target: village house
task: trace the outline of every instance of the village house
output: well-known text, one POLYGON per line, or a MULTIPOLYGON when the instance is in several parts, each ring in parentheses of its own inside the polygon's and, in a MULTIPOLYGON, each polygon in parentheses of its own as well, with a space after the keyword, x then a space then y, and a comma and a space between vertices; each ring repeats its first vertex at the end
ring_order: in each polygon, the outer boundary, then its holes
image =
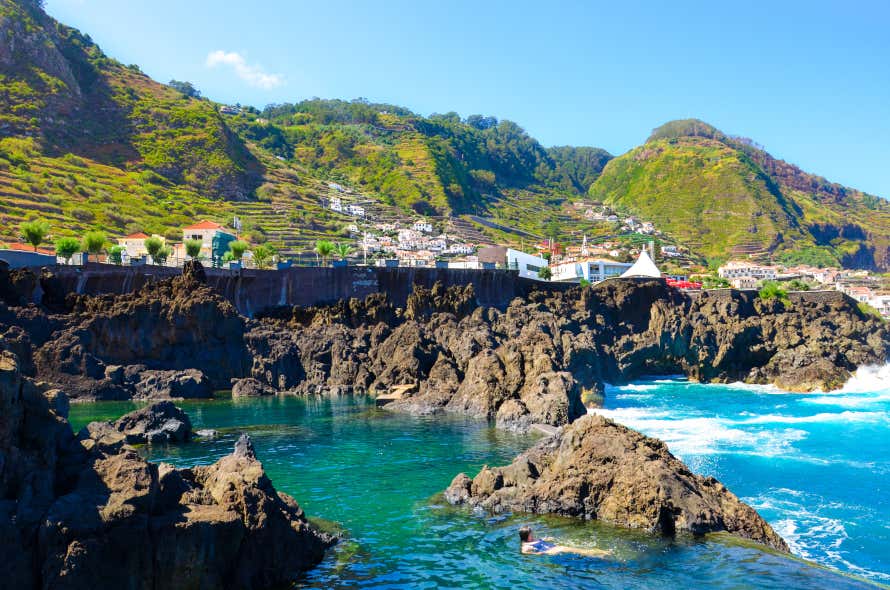
POLYGON ((365 208, 360 205, 350 204, 346 206, 345 212, 350 215, 356 217, 365 217, 366 213, 365 208))
POLYGON ((433 233, 433 227, 431 223, 420 220, 422 221, 417 221, 412 225, 412 229, 418 232, 427 233, 433 233))
POLYGON ((454 243, 447 247, 446 252, 450 254, 461 255, 469 255, 476 251, 474 245, 463 243, 454 243))
MULTIPOLYGON (((218 223, 206 220, 183 228, 183 244, 188 240, 200 240, 202 244, 201 255, 213 261, 221 259, 229 247, 229 243, 238 239, 236 234, 218 223)), ((184 258, 184 245, 182 250, 175 253, 176 258, 184 258)))
POLYGON ((718 276, 725 279, 730 279, 742 277, 753 277, 762 280, 776 280, 778 273, 777 267, 763 265, 759 265, 743 261, 730 261, 718 268, 718 276))
POLYGON ((341 199, 339 197, 335 197, 330 200, 329 208, 333 211, 343 213, 343 207, 341 199))
POLYGON ((760 281, 756 278, 751 276, 740 276, 729 279, 730 284, 734 289, 745 290, 757 289, 760 281))
POLYGON ((129 258, 138 258, 147 256, 148 252, 145 246, 145 241, 151 237, 159 239, 162 243, 166 243, 166 239, 162 236, 156 234, 150 236, 142 232, 137 232, 118 239, 118 244, 124 248, 129 258))

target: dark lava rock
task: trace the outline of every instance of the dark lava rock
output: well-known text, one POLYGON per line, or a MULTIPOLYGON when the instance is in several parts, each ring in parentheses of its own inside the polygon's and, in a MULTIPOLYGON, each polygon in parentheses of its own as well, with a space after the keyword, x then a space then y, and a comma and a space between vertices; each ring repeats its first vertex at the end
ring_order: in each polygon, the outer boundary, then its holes
POLYGON ((0 351, 0 553, 3 557, 3 587, 26 590, 42 588, 65 589, 129 588, 134 590, 211 588, 252 589, 286 586, 320 561, 334 539, 313 529, 293 498, 275 490, 254 453, 241 450, 251 444, 239 441, 238 452, 220 459, 213 465, 182 469, 147 462, 123 441, 124 435, 106 422, 77 441, 62 413, 66 406, 58 392, 45 392, 20 373, 14 354, 0 351))
POLYGON ((209 380, 201 371, 195 369, 179 370, 150 370, 142 371, 139 375, 139 379, 134 386, 135 394, 133 399, 208 398, 213 397, 213 389, 209 380))
POLYGON ((186 413, 169 401, 161 401, 129 413, 125 415, 113 423, 113 427, 125 436, 126 442, 130 444, 154 444, 171 442, 175 443, 189 441, 192 435, 191 422, 186 413))
POLYGON ((235 381, 232 387, 232 397, 256 397, 276 394, 277 390, 269 386, 254 378, 246 378, 235 381))
POLYGON ((556 514, 604 521, 627 527, 641 528, 670 535, 683 531, 698 535, 710 532, 724 531, 759 542, 781 551, 788 552, 787 544, 751 507, 743 503, 714 478, 706 478, 692 473, 687 466, 670 454, 663 443, 596 415, 591 415, 575 421, 519 456, 509 466, 490 468, 486 466, 472 479, 463 473, 455 477, 444 496, 450 503, 476 506, 493 513, 512 511, 556 514))

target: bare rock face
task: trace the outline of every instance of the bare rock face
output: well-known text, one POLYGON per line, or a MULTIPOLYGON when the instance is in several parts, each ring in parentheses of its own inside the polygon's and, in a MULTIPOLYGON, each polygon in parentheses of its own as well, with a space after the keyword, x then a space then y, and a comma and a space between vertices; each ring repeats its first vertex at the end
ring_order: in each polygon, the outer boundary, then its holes
POLYGON ((788 552, 788 546, 759 515, 716 480, 695 475, 680 461, 670 454, 664 443, 636 432, 597 415, 591 415, 578 420, 519 456, 508 467, 485 467, 472 479, 463 473, 455 477, 444 496, 450 503, 477 506, 494 513, 509 511, 558 514, 587 519, 595 519, 633 528, 641 528, 669 535, 684 531, 698 535, 710 532, 725 531, 788 552))
POLYGON ((232 387, 232 397, 256 397, 269 395, 273 395, 278 392, 273 388, 254 378, 246 378, 235 381, 232 387))
POLYGON ((188 415, 182 410, 169 401, 161 401, 131 412, 123 416, 112 424, 113 428, 124 435, 126 442, 130 444, 154 444, 186 442, 192 437, 192 426, 188 415))
POLYGON ((255 589, 283 586, 319 562, 333 539, 312 528, 294 499, 274 489, 246 436, 239 440, 234 453, 209 466, 182 469, 148 463, 126 444, 125 432, 150 431, 169 412, 140 411, 114 424, 93 422, 78 441, 64 417, 68 405, 58 391, 43 391, 20 373, 14 354, 0 351, 0 549, 4 562, 3 586, 25 590, 41 588, 64 589, 128 588, 137 590, 210 588, 255 589))
POLYGON ((181 276, 146 286, 137 293, 94 297, 69 295, 70 312, 65 319, 65 326, 34 353, 38 376, 42 379, 64 385, 71 396, 83 399, 120 399, 130 397, 205 397, 215 388, 225 388, 231 378, 243 376, 249 365, 249 356, 244 345, 245 322, 232 305, 206 285, 203 269, 198 261, 190 261, 181 276), (114 382, 107 373, 110 366, 144 365, 145 370, 168 371, 190 371, 190 379, 169 373, 157 375, 133 390, 114 382))
POLYGON ((178 398, 182 399, 197 398, 211 398, 213 394, 213 389, 209 380, 203 372, 195 369, 187 369, 185 370, 148 370, 140 372, 138 381, 134 385, 135 394, 132 399, 165 399, 178 398))

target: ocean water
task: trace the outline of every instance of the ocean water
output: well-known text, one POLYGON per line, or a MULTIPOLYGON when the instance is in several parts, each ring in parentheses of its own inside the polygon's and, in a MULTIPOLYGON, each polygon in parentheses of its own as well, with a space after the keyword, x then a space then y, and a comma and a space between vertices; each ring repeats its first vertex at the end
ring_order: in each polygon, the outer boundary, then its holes
MULTIPOLYGON (((843 573, 801 559, 785 557, 720 534, 701 540, 684 536, 668 539, 637 531, 555 517, 512 515, 494 517, 445 504, 440 493, 459 471, 475 474, 484 464, 503 465, 535 441, 536 436, 505 433, 477 421, 444 417, 409 417, 376 410, 365 398, 270 398, 182 402, 197 428, 219 428, 221 437, 178 446, 142 447, 147 458, 183 466, 209 463, 230 452, 240 432, 251 434, 258 454, 277 488, 294 496, 310 516, 343 532, 344 538, 319 567, 294 583, 297 588, 777 588, 867 588, 890 572, 887 550, 888 495, 886 417, 870 416, 888 410, 879 392, 833 394, 837 397, 779 395, 769 390, 746 387, 692 385, 679 380, 662 380, 609 389, 607 413, 645 431, 665 437, 673 449, 700 471, 718 476, 763 513, 794 546, 797 554, 848 573, 843 573), (569 545, 609 549, 611 559, 520 555, 516 529, 529 523, 539 535, 550 535, 569 545), (837 424, 820 415, 839 415, 837 424)), ((73 405, 70 418, 75 429, 94 419, 112 419, 136 407, 132 402, 73 405)))
POLYGON ((842 390, 827 393, 791 394, 769 387, 745 385, 700 385, 680 379, 658 379, 607 389, 605 409, 595 411, 666 442, 673 453, 688 463, 695 472, 717 477, 772 524, 798 556, 881 583, 890 583, 890 366, 861 368, 842 390))

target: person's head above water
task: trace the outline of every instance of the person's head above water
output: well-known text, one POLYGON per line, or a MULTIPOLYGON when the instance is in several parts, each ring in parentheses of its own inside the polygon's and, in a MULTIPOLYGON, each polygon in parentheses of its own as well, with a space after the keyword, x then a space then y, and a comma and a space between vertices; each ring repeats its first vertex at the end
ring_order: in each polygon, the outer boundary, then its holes
POLYGON ((532 529, 528 526, 524 526, 519 529, 519 533, 520 541, 524 543, 531 541, 532 537, 532 529))

